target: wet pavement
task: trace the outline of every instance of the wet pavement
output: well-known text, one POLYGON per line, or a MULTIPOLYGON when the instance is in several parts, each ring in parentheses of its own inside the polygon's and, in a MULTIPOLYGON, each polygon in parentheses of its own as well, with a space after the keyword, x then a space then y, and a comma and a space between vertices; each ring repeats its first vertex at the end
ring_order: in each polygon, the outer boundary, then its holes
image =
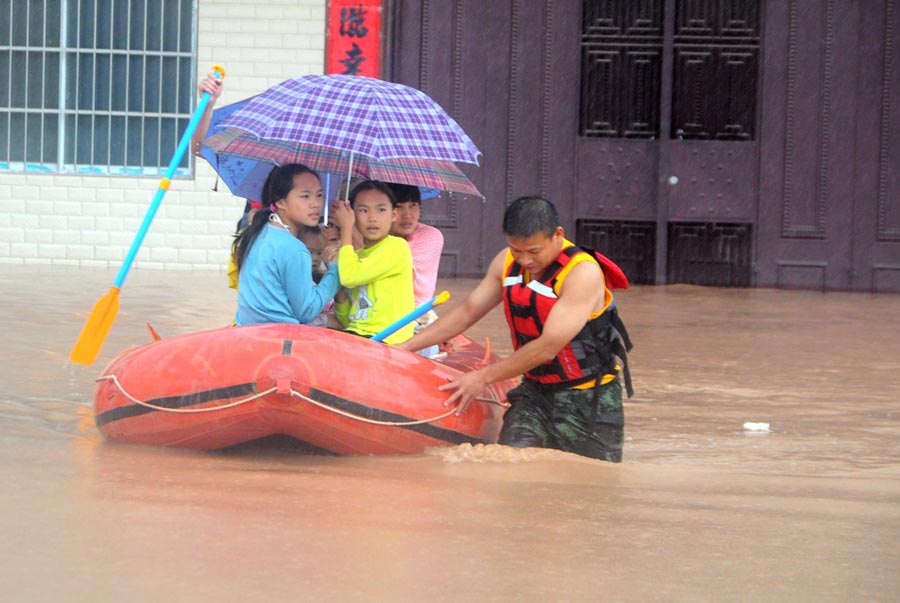
MULTIPOLYGON (((900 593, 900 296, 682 286, 638 287, 618 294, 620 309, 637 347, 630 356, 637 395, 626 404, 625 463, 613 465, 553 451, 461 446, 408 457, 333 458, 275 450, 198 453, 106 444, 94 429, 91 408, 93 378, 124 348, 149 341, 147 321, 164 337, 228 324, 236 301, 222 274, 133 270, 122 291, 120 312, 97 362, 89 367, 68 363, 67 356, 94 302, 108 290, 114 271, 38 266, 0 266, 0 321, 6 341, 0 352, 0 465, 2 525, 0 572, 6 600, 255 601, 486 600, 895 601, 900 593), (744 422, 769 422, 771 432, 744 431, 744 422)), ((505 356, 511 349, 501 313, 497 311, 469 333, 505 356)), ((442 281, 458 304, 475 280, 442 281)))

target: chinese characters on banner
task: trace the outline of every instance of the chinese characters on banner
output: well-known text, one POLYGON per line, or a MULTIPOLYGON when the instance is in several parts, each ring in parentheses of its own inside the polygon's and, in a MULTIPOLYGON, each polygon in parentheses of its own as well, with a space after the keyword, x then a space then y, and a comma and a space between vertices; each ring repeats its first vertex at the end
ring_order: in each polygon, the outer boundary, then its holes
POLYGON ((328 4, 327 25, 327 34, 326 73, 376 77, 380 76, 381 0, 330 0, 328 4))

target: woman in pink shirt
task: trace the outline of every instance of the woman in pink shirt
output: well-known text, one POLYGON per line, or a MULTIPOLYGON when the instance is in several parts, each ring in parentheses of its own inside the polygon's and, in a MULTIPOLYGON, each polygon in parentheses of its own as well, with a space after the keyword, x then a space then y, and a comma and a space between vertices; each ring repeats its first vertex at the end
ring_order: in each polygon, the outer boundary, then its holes
POLYGON ((420 222, 421 196, 418 187, 400 184, 390 184, 398 200, 397 207, 397 218, 392 227, 391 234, 406 239, 412 252, 414 268, 414 291, 416 308, 434 298, 440 260, 444 242, 443 234, 436 228, 420 222))
MULTIPOLYGON (((391 234, 407 239, 413 258, 413 270, 415 306, 418 307, 434 298, 439 266, 444 240, 442 233, 436 228, 420 222, 421 195, 418 187, 401 184, 390 184, 397 199, 396 211, 397 217, 392 226, 391 234)), ((437 319, 437 314, 432 310, 416 320, 415 333, 419 332, 437 319)), ((435 345, 419 351, 420 356, 431 357, 439 352, 439 346, 435 345)))

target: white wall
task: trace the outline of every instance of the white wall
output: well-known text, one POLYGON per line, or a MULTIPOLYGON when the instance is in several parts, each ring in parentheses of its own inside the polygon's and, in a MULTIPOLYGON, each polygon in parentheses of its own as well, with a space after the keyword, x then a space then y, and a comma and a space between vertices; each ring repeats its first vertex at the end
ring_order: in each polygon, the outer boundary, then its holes
MULTIPOLYGON (((51 264, 114 267, 121 265, 155 193, 160 177, 120 177, 0 173, 0 264, 51 264)), ((222 64, 227 71, 225 91, 219 106, 251 96, 283 80, 305 74, 324 72, 325 0, 199 0, 197 78, 203 77, 214 63, 222 64)), ((203 159, 197 161, 194 179, 174 179, 138 255, 135 267, 178 269, 225 269, 235 223, 243 208, 243 199, 233 197, 220 182, 218 192, 211 191, 216 175, 203 159)))

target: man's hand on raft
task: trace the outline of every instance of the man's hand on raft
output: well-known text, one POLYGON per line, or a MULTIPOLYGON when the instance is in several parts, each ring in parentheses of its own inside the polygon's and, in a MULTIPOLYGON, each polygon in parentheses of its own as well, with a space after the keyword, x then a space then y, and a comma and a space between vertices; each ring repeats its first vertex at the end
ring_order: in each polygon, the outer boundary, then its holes
POLYGON ((459 416, 467 409, 469 405, 489 384, 484 374, 484 369, 481 369, 462 374, 452 379, 448 383, 437 387, 441 391, 447 391, 454 390, 448 399, 444 402, 444 406, 448 407, 456 402, 457 406, 455 414, 459 416))

